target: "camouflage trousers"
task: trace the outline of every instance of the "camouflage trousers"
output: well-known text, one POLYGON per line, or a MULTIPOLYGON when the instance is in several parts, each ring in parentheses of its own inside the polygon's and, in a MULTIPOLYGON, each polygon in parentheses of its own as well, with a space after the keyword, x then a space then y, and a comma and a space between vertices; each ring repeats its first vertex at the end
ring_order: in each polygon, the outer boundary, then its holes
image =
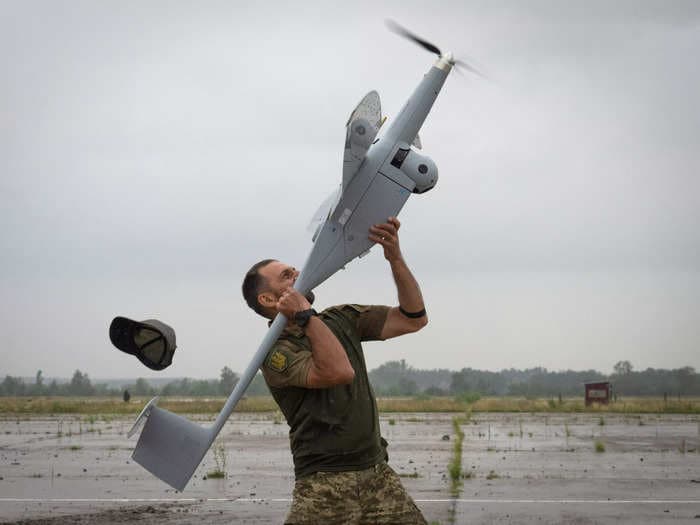
POLYGON ((368 469, 357 471, 333 472, 318 472, 307 477, 297 480, 295 484, 291 509, 284 524, 288 525, 314 524, 379 524, 426 525, 426 520, 404 488, 398 475, 385 463, 383 462, 368 469))

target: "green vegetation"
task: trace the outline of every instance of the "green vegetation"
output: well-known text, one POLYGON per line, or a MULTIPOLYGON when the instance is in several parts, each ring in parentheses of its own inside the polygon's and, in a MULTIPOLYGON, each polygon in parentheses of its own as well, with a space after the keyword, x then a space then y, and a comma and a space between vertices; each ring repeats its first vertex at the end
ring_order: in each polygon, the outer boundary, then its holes
POLYGON ((595 370, 573 371, 552 371, 539 367, 521 370, 507 369, 495 372, 464 368, 458 371, 443 369, 423 370, 412 367, 402 360, 388 362, 373 370, 369 374, 376 393, 381 396, 414 396, 418 395, 441 396, 453 395, 461 402, 472 402, 469 397, 517 396, 548 399, 544 402, 553 412, 563 401, 563 397, 583 396, 582 383, 586 381, 612 381, 616 395, 629 396, 639 395, 662 397, 666 394, 669 399, 678 396, 700 396, 700 376, 693 367, 688 366, 671 370, 649 368, 637 372, 629 361, 620 361, 615 365, 611 374, 607 375, 595 370))
POLYGON ((605 445, 602 441, 598 440, 596 441, 595 442, 595 450, 597 453, 601 453, 605 452, 605 445))
MULTIPOLYGON (((370 380, 377 395, 395 398, 403 396, 414 402, 431 404, 434 399, 441 399, 443 407, 434 411, 462 411, 466 405, 478 405, 486 400, 509 398, 537 402, 540 411, 569 411, 572 398, 583 398, 583 381, 611 381, 617 401, 623 395, 625 403, 633 396, 664 397, 663 405, 676 406, 693 396, 700 396, 700 375, 690 366, 670 370, 650 368, 637 372, 629 361, 619 361, 608 376, 596 370, 572 371, 552 371, 539 367, 521 370, 507 369, 495 372, 466 368, 456 371, 445 369, 421 370, 412 367, 402 360, 388 362, 369 372, 370 380), (443 401, 451 397, 451 404, 443 401)), ((132 398, 159 395, 169 397, 210 397, 228 396, 239 378, 228 366, 223 366, 218 378, 206 379, 181 378, 156 387, 142 377, 129 384, 93 384, 87 374, 76 370, 69 382, 46 381, 42 370, 38 370, 33 381, 7 375, 0 383, 0 396, 52 397, 61 396, 95 396, 120 398, 128 406, 132 404, 132 398)), ((270 394, 262 376, 259 372, 247 390, 249 396, 264 396, 270 394)))
MULTIPOLYGON (((110 396, 119 397, 127 406, 134 396, 152 396, 156 395, 171 396, 228 396, 239 379, 236 373, 225 365, 221 370, 219 379, 196 379, 186 378, 174 380, 160 388, 154 388, 145 378, 139 378, 132 384, 110 387, 105 384, 93 384, 88 375, 79 370, 75 371, 70 381, 65 383, 58 383, 55 379, 50 384, 45 384, 42 371, 38 370, 34 383, 26 383, 20 378, 7 375, 0 384, 0 396, 110 396)), ((261 374, 258 373, 248 388, 248 395, 269 395, 269 391, 261 374)))
MULTIPOLYGON (((700 414, 700 398, 687 398, 681 401, 663 401, 663 398, 627 398, 622 402, 600 405, 585 406, 582 398, 564 399, 561 405, 551 409, 546 399, 528 399, 520 397, 487 397, 466 405, 451 397, 430 397, 425 399, 405 398, 378 398, 378 407, 381 413, 469 413, 492 412, 551 413, 645 414, 653 413, 700 414)), ((90 396, 86 397, 0 397, 0 414, 20 415, 25 414, 80 414, 93 415, 94 419, 87 419, 86 423, 92 425, 101 419, 111 421, 115 415, 137 415, 150 397, 132 397, 131 403, 124 403, 120 396, 106 397, 90 396)), ((160 398, 157 406, 181 414, 217 414, 225 404, 225 397, 205 398, 172 396, 160 398)), ((235 412, 270 412, 278 414, 279 424, 283 423, 279 408, 271 396, 249 396, 240 401, 235 412)), ((57 435, 67 435, 66 430, 59 425, 57 435)))
POLYGON ((477 392, 473 392, 467 391, 468 392, 463 392, 458 395, 456 399, 460 402, 467 404, 473 404, 481 399, 481 395, 477 392))
MULTIPOLYGON (((0 397, 0 413, 21 414, 63 414, 128 415, 137 415, 150 398, 146 397, 132 398, 131 403, 125 403, 118 397, 0 397)), ((225 403, 225 398, 190 398, 166 397, 160 399, 158 406, 179 414, 214 414, 219 412, 225 403)), ((237 412, 273 412, 279 409, 271 396, 250 396, 240 401, 236 408, 237 412)))
POLYGON ((565 430, 565 434, 567 438, 571 437, 572 434, 567 421, 564 425, 565 430))
POLYGON ((222 439, 220 437, 215 443, 212 450, 216 466, 216 468, 212 471, 206 473, 207 479, 221 479, 226 477, 226 471, 227 457, 225 447, 222 439))
POLYGON ((491 480, 500 478, 500 476, 493 470, 492 469, 486 477, 487 480, 491 480))
POLYGON ((451 492, 453 496, 457 496, 462 483, 462 447, 464 436, 460 424, 463 420, 457 417, 453 417, 453 426, 456 436, 454 443, 452 458, 448 466, 448 470, 451 478, 451 492))

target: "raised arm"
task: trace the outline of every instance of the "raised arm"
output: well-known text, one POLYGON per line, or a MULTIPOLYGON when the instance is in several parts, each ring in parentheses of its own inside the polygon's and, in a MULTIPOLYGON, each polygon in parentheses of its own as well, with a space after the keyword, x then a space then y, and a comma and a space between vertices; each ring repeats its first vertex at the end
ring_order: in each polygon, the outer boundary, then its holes
MULTIPOLYGON (((309 320, 305 328, 305 333, 309 340, 311 347, 311 362, 308 373, 306 387, 311 388, 326 388, 332 386, 351 383, 354 378, 354 370, 343 347, 334 334, 319 317, 313 316, 309 320)), ((288 288, 280 297, 277 304, 277 310, 282 313, 289 319, 293 319, 295 313, 312 308, 307 299, 293 288, 288 288)))
POLYGON ((390 217, 387 222, 370 227, 369 239, 383 246, 385 258, 389 261, 393 277, 397 288, 399 307, 391 307, 381 333, 381 338, 386 339, 417 331, 427 325, 428 320, 422 295, 418 284, 407 265, 400 250, 398 231, 400 227, 400 223, 396 217, 390 217))

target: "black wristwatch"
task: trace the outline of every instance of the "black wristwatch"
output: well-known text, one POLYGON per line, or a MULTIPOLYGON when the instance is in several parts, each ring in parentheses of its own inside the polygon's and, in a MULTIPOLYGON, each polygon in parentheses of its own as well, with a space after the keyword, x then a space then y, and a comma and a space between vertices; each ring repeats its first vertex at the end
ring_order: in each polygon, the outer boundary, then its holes
POLYGON ((308 309, 295 313, 294 318, 295 323, 300 327, 304 327, 308 324, 309 320, 312 316, 316 316, 319 314, 313 309, 308 309))

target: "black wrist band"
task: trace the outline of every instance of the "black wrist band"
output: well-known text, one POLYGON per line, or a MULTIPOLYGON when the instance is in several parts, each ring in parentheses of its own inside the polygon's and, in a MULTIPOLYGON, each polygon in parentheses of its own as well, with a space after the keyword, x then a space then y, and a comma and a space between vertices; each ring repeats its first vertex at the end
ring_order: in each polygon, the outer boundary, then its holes
POLYGON ((426 315, 426 311, 425 308, 417 312, 408 312, 405 310, 399 305, 399 309, 402 314, 407 317, 413 319, 422 317, 426 315))

